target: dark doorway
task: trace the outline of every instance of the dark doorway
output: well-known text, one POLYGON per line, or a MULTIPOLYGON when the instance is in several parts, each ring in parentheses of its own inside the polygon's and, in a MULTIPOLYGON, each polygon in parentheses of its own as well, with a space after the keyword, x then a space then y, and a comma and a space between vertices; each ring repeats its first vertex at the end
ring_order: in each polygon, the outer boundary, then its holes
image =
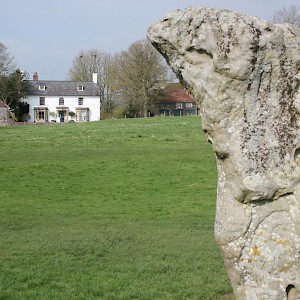
POLYGON ((63 111, 58 111, 59 118, 60 122, 65 122, 65 112, 63 111))

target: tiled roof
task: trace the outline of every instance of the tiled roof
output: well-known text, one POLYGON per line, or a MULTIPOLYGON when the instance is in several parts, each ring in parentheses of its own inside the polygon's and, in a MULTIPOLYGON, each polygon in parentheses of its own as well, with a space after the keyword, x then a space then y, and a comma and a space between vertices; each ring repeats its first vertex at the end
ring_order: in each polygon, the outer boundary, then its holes
POLYGON ((162 92, 162 98, 159 102, 169 103, 174 102, 178 103, 181 102, 187 102, 192 103, 190 102, 195 102, 192 96, 184 89, 180 83, 172 83, 168 85, 167 85, 163 91, 162 92))
POLYGON ((169 92, 166 100, 167 100, 171 102, 194 102, 194 99, 183 89, 179 89, 181 90, 176 90, 169 92))
POLYGON ((97 84, 90 82, 86 82, 64 81, 58 81, 30 80, 29 82, 30 86, 28 95, 43 96, 79 96, 77 97, 84 96, 99 96, 99 92, 97 84), (83 91, 78 91, 78 86, 83 86, 83 91), (39 87, 41 86, 45 86, 45 90, 40 90, 39 87))

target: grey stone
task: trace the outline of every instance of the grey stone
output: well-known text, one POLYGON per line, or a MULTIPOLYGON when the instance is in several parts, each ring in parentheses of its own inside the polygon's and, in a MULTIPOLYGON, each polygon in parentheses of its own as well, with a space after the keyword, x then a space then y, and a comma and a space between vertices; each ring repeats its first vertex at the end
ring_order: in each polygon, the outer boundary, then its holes
POLYGON ((300 122, 299 118, 300 100, 299 88, 300 82, 300 29, 287 25, 275 25, 257 18, 224 10, 206 8, 188 9, 167 14, 163 20, 154 22, 148 29, 148 38, 163 55, 179 79, 193 95, 200 106, 204 131, 216 154, 218 174, 218 187, 215 226, 215 237, 222 252, 225 264, 237 299, 299 299, 300 285, 300 141, 300 122))

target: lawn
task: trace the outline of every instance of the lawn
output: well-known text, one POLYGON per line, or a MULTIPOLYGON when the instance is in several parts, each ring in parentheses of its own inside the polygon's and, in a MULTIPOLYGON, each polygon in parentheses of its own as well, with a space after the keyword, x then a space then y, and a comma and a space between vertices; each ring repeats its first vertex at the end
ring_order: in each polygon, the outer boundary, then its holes
POLYGON ((158 117, 142 119, 107 120, 82 124, 27 125, 0 128, 0 176, 1 180, 0 199, 0 299, 221 299, 221 295, 231 290, 220 253, 214 241, 213 230, 217 179, 214 155, 201 130, 199 117, 158 117))

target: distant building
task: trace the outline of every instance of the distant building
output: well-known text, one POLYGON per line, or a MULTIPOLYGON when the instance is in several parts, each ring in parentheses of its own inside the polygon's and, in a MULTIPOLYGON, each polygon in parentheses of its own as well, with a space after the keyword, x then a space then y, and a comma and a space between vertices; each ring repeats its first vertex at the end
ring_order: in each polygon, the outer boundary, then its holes
POLYGON ((97 83, 97 76, 93 75, 93 81, 89 82, 59 81, 39 80, 37 72, 33 74, 33 80, 29 81, 30 86, 29 93, 26 99, 21 99, 29 104, 29 117, 28 122, 44 123, 51 122, 81 122, 96 121, 100 120, 100 98, 97 83))
POLYGON ((183 87, 180 83, 170 83, 160 92, 158 100, 156 104, 157 108, 158 115, 169 116, 178 116, 195 115, 199 115, 199 109, 196 103, 193 98, 183 87))
POLYGON ((10 109, 9 107, 4 101, 0 100, 0 126, 4 126, 9 124, 10 122, 11 124, 10 115, 10 109))

